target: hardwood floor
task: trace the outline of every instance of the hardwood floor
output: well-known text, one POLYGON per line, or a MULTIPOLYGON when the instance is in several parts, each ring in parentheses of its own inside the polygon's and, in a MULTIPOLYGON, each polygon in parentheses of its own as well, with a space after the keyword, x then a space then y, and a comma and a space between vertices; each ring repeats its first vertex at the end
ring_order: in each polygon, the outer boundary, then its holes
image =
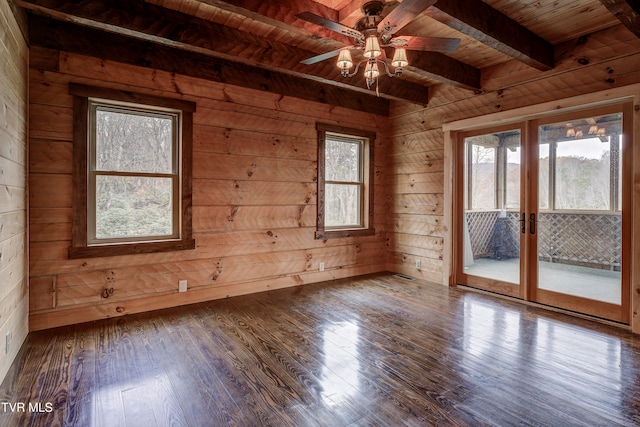
POLYGON ((275 291, 32 333, 0 389, 0 425, 7 426, 318 426, 535 425, 559 426, 580 425, 587 426, 640 425, 640 340, 625 330, 458 289, 405 280, 384 274, 275 291))

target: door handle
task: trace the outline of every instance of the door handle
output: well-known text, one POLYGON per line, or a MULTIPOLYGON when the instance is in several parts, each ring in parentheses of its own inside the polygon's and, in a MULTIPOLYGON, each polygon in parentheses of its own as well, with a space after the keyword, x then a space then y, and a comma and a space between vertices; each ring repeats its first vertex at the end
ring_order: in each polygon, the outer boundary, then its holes
POLYGON ((526 232, 526 215, 523 211, 521 214, 521 218, 519 221, 521 225, 521 231, 524 235, 526 232))
POLYGON ((536 230, 536 216, 533 212, 530 216, 529 220, 530 226, 530 234, 535 234, 536 230))

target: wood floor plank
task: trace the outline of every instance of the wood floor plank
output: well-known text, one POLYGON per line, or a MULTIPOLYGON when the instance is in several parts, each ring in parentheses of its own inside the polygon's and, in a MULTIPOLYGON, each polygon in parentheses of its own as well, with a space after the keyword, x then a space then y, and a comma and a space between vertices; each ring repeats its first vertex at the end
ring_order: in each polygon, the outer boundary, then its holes
MULTIPOLYGON (((397 406, 406 407, 410 413, 411 385, 404 382, 404 375, 400 375, 390 380, 393 370, 392 365, 397 365, 397 353, 391 350, 385 353, 383 349, 377 346, 380 337, 375 337, 370 340, 371 347, 384 352, 368 353, 361 356, 356 352, 349 352, 338 331, 346 325, 347 332, 353 323, 353 312, 347 305, 340 307, 333 302, 321 302, 315 301, 310 307, 321 314, 311 324, 321 322, 323 318, 329 318, 324 310, 331 310, 334 315, 341 316, 343 320, 338 320, 338 317, 333 318, 334 326, 328 328, 329 334, 304 341, 301 345, 306 345, 324 342, 329 349, 318 347, 312 347, 298 348, 302 354, 320 354, 325 358, 325 362, 319 362, 322 367, 330 364, 330 368, 338 365, 354 368, 347 363, 355 361, 362 372, 367 365, 373 363, 374 372, 381 368, 385 371, 384 377, 377 377, 375 373, 360 375, 360 377, 366 376, 365 382, 381 401, 375 407, 378 412, 390 402, 397 406), (386 365, 382 360, 388 357, 395 360, 386 365), (329 359, 338 359, 339 363, 330 363, 329 359), (396 389, 403 390, 402 394, 395 393, 396 389), (344 350, 344 354, 341 358, 339 353, 344 350)), ((423 395, 422 400, 423 406, 423 414, 415 413, 414 417, 422 417, 421 422, 428 424, 432 424, 446 418, 447 406, 446 399, 439 395, 423 395), (446 415, 438 414, 443 411, 446 415)), ((303 312, 303 307, 297 305, 293 307, 299 315, 298 319, 312 319, 315 314, 303 312)), ((371 333, 376 334, 376 330, 380 329, 381 324, 370 324, 359 339, 371 333)), ((359 304, 359 313, 372 314, 363 310, 364 304, 359 304)), ((348 298, 349 305, 354 304, 355 298, 348 298)), ((476 420, 472 419, 468 421, 477 424, 476 420)), ((309 326, 308 330, 314 330, 313 326, 309 326)), ((351 384, 355 387, 363 384, 351 384)), ((422 383, 426 380, 423 376, 422 383)), ((364 378, 359 378, 361 383, 364 378)), ((419 375, 412 378, 420 378, 419 375)), ((255 304, 250 305, 254 308, 255 304)))
POLYGON ((407 281, 388 274, 377 274, 238 297, 39 332, 30 335, 0 389, 0 403, 32 405, 32 410, 5 410, 0 413, 0 426, 323 426, 348 427, 365 426, 482 425, 617 426, 640 425, 640 340, 624 329, 516 303, 488 295, 416 281, 407 281), (52 403, 52 411, 34 411, 36 403, 52 403))
MULTIPOLYGON (((420 412, 411 400, 416 393, 420 393, 420 387, 415 386, 418 380, 423 386, 431 383, 430 378, 419 375, 409 375, 401 370, 400 366, 410 357, 407 347, 403 348, 405 357, 398 357, 398 352, 391 346, 386 347, 379 344, 385 339, 387 335, 377 333, 388 325, 396 325, 400 322, 396 312, 386 313, 379 304, 375 313, 373 307, 365 310, 366 305, 361 301, 357 301, 358 311, 367 321, 367 327, 359 339, 368 341, 367 347, 371 349, 367 354, 352 354, 351 357, 358 359, 361 366, 367 366, 371 368, 366 370, 371 387, 381 400, 383 406, 388 401, 392 401, 415 417, 424 417, 421 421, 427 424, 436 423, 448 418, 448 413, 452 405, 442 395, 434 393, 426 394, 422 392, 420 412), (384 375, 377 375, 381 369, 384 375), (396 391, 402 389, 402 394, 396 391)), ((324 316, 328 310, 336 311, 336 306, 316 302, 315 307, 322 307, 320 318, 324 316)), ((349 305, 356 304, 356 298, 347 298, 349 305)), ((344 306, 344 312, 347 317, 351 311, 348 306, 344 306)), ((410 371, 412 364, 410 363, 403 368, 410 371)), ((477 424, 477 420, 470 419, 466 422, 477 424)), ((433 387, 441 384, 432 383, 433 387)), ((413 369, 421 369, 417 365, 413 369)), ((335 345, 341 345, 338 341, 335 345)))
POLYGON ((171 380, 181 396, 180 403, 187 417, 188 425, 240 425, 242 420, 254 425, 259 425, 259 419, 254 416, 252 411, 247 410, 243 412, 238 404, 243 402, 246 409, 252 400, 246 393, 233 375, 233 367, 214 347, 199 345, 199 339, 211 333, 210 330, 199 327, 193 316, 193 311, 187 315, 181 310, 163 312, 162 321, 168 328, 169 335, 167 342, 160 344, 165 352, 170 355, 172 370, 171 380))
POLYGON ((224 310, 218 310, 209 318, 203 319, 207 325, 214 321, 221 326, 221 332, 224 332, 224 338, 220 335, 214 337, 216 343, 224 349, 235 365, 226 372, 232 372, 234 367, 240 377, 235 380, 242 383, 249 395, 254 397, 253 408, 261 422, 276 425, 298 425, 298 423, 286 409, 304 402, 299 390, 283 379, 283 375, 278 373, 278 366, 270 365, 267 359, 253 348, 249 348, 245 337, 224 315, 224 310), (279 408, 279 411, 271 411, 270 408, 279 408))
MULTIPOLYGON (((28 389, 33 382, 33 379, 36 373, 36 369, 25 369, 24 364, 29 360, 39 360, 43 358, 44 354, 47 350, 47 344, 51 345, 51 340, 43 341, 38 341, 36 338, 31 340, 27 340, 19 351, 15 361, 10 368, 6 375, 0 391, 0 402, 11 403, 13 396, 24 396, 30 393, 28 389)), ((42 334, 44 332, 39 332, 32 335, 42 334)))
MULTIPOLYGON (((133 371, 127 364, 127 355, 118 350, 120 345, 129 344, 128 334, 121 331, 126 319, 111 319, 99 323, 96 344, 96 366, 95 370, 96 380, 96 389, 94 395, 94 409, 95 413, 93 421, 99 427, 126 426, 124 403, 121 389, 128 386, 128 371, 133 371)), ((130 372, 131 377, 135 376, 136 372, 130 372)))
MULTIPOLYGON (((293 420, 286 414, 279 411, 269 411, 271 407, 281 407, 277 391, 265 386, 268 382, 261 371, 255 368, 254 361, 242 350, 242 346, 233 334, 228 334, 223 323, 218 321, 218 312, 210 307, 203 307, 195 310, 193 325, 189 325, 191 335, 196 347, 205 354, 205 363, 210 363, 221 381, 221 387, 226 388, 232 400, 249 419, 253 419, 256 425, 293 425, 293 420)), ((220 402, 216 402, 216 407, 222 410, 225 406, 220 402)))
POLYGON ((67 382, 62 385, 63 388, 68 386, 68 394, 65 414, 64 425, 91 425, 91 416, 94 404, 92 397, 95 380, 95 329, 85 330, 83 326, 76 324, 74 328, 68 328, 73 331, 73 335, 69 337, 68 344, 72 346, 76 350, 71 359, 70 377, 67 382))
POLYGON ((311 404, 296 406, 296 410, 304 413, 311 418, 331 419, 338 420, 341 425, 347 425, 360 419, 364 416, 347 402, 335 402, 327 407, 322 406, 323 401, 329 397, 325 395, 323 383, 330 382, 346 389, 352 388, 346 381, 333 372, 326 370, 322 372, 323 362, 319 361, 302 347, 308 340, 302 336, 303 331, 297 328, 295 320, 285 318, 280 311, 274 311, 260 305, 256 303, 251 305, 251 310, 247 310, 245 305, 234 305, 234 312, 242 316, 245 320, 245 324, 252 329, 256 342, 271 353, 273 362, 281 365, 285 369, 312 394, 311 404))

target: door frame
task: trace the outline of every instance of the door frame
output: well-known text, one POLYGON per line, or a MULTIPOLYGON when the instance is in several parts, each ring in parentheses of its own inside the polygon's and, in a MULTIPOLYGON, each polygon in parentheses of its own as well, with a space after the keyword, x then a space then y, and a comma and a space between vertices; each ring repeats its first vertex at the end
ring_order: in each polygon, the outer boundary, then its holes
MULTIPOLYGON (((464 214, 466 201, 464 199, 466 185, 464 164, 465 152, 465 145, 461 143, 465 138, 482 135, 488 132, 493 133, 499 133, 511 130, 519 130, 521 141, 527 139, 528 128, 526 120, 498 126, 486 127, 457 132, 453 150, 455 160, 454 164, 462 166, 456 169, 454 177, 454 230, 464 230, 464 214)), ((468 275, 464 272, 464 266, 458 264, 464 247, 464 232, 457 233, 454 242, 453 253, 456 260, 455 283, 467 283, 474 282, 473 285, 479 286, 485 290, 522 299, 525 299, 526 291, 524 284, 527 278, 524 273, 528 262, 527 250, 529 237, 527 233, 521 234, 518 244, 520 251, 520 272, 518 285, 483 277, 468 275)), ((524 147, 521 142, 521 154, 519 209, 523 212, 527 202, 522 190, 526 184, 526 165, 523 161, 525 157, 523 155, 524 147)))
MULTIPOLYGON (((633 177, 633 181, 640 178, 640 119, 637 114, 640 103, 640 84, 632 85, 544 103, 443 124, 445 142, 444 151, 445 180, 444 197, 445 202, 444 219, 446 233, 444 237, 443 285, 453 286, 457 284, 457 257, 455 244, 460 238, 461 231, 456 225, 455 214, 459 208, 460 201, 456 201, 455 184, 455 177, 462 165, 456 164, 456 146, 459 132, 485 128, 488 122, 497 127, 504 124, 511 124, 522 121, 530 121, 543 117, 581 110, 589 110, 602 106, 632 102, 635 106, 631 114, 632 120, 627 122, 632 129, 631 149, 623 166, 627 174, 633 177)), ((627 197, 629 197, 627 214, 631 220, 627 222, 628 228, 623 232, 630 236, 630 242, 627 246, 627 273, 631 288, 625 311, 628 315, 630 328, 635 333, 640 333, 640 252, 634 248, 640 244, 640 186, 635 186, 627 197)), ((528 260, 533 255, 527 255, 528 260)))

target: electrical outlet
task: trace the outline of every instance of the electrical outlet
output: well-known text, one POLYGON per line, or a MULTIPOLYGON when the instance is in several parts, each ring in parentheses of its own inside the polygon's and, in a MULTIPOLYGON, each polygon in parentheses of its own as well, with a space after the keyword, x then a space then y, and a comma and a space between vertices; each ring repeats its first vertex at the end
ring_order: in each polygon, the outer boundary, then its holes
POLYGON ((420 259, 416 259, 415 264, 416 269, 421 269, 421 261, 420 259))
POLYGON ((320 262, 319 265, 319 271, 324 271, 325 267, 324 262, 320 262))
POLYGON ((179 283, 179 292, 186 292, 187 290, 187 280, 180 280, 179 283))
POLYGON ((8 354, 10 352, 11 348, 11 332, 7 332, 6 337, 6 345, 5 352, 8 354))

